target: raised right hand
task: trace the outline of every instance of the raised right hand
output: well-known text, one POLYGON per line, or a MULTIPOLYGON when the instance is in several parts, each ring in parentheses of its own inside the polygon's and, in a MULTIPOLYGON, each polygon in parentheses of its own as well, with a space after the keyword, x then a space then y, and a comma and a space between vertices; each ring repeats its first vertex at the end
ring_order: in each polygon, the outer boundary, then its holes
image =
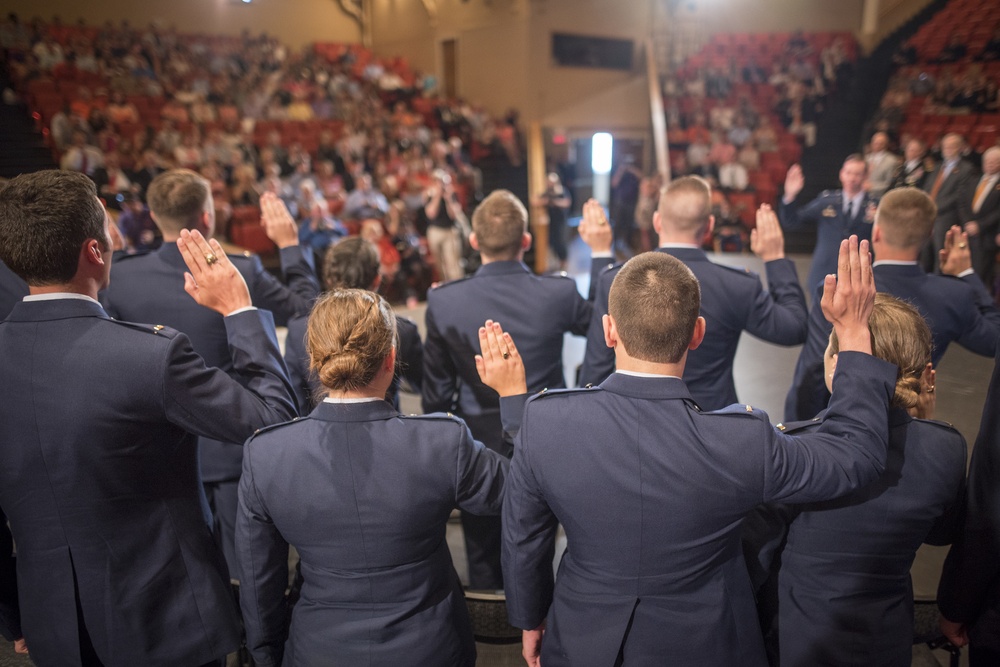
POLYGON ((596 199, 590 199, 583 205, 583 217, 578 228, 578 232, 581 238, 590 248, 592 252, 610 253, 612 248, 612 231, 602 206, 596 199))
POLYGON ((789 169, 786 175, 784 187, 784 197, 786 201, 794 200, 804 187, 805 182, 802 170, 800 164, 794 164, 789 169))
POLYGON ((840 247, 837 276, 829 275, 825 278, 821 307, 826 319, 832 323, 837 334, 841 351, 855 351, 872 354, 871 339, 868 323, 874 307, 876 288, 871 266, 868 240, 863 240, 859 245, 857 236, 852 235, 849 239, 842 240, 840 247))
POLYGON ((488 319, 479 330, 479 338, 481 354, 475 356, 476 368, 482 382, 496 391, 501 397, 512 396, 527 393, 526 381, 524 364, 510 335, 503 330, 500 324, 488 319))
POLYGON ((185 275, 185 290, 196 302, 225 316, 243 308, 252 306, 249 290, 242 275, 231 262, 219 243, 214 238, 207 242, 199 231, 183 230, 177 243, 179 249, 189 270, 185 275))
POLYGON ((297 224, 283 201, 275 193, 267 192, 260 197, 261 219, 261 224, 268 238, 276 244, 279 249, 297 245, 299 241, 297 224))
POLYGON ((751 232, 750 244, 752 252, 765 262, 776 260, 784 257, 784 240, 782 230, 778 219, 771 206, 767 204, 761 204, 756 213, 756 227, 751 232))

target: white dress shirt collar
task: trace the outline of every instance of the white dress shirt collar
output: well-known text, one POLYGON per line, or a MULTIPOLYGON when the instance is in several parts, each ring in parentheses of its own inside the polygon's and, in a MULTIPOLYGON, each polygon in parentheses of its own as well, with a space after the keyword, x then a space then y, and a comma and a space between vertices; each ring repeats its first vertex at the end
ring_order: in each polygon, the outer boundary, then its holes
POLYGON ((27 302, 36 301, 46 301, 62 299, 73 299, 89 301, 95 304, 100 305, 98 301, 89 296, 77 293, 61 292, 48 293, 23 296, 23 301, 27 302))

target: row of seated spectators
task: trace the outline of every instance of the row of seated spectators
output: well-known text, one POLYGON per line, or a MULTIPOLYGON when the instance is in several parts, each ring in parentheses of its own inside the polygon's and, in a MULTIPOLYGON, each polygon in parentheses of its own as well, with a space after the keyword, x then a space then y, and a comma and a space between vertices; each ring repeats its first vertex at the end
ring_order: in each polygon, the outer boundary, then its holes
POLYGON ((964 136, 972 148, 980 152, 993 145, 1000 136, 1000 6, 990 0, 955 0, 947 5, 894 53, 895 69, 879 109, 869 123, 868 134, 881 131, 898 141, 915 136, 931 146, 947 133, 957 133, 964 136))
POLYGON ((737 240, 746 238, 747 230, 754 225, 754 212, 760 203, 773 203, 789 166, 799 160, 803 150, 816 142, 816 125, 826 98, 850 76, 857 47, 850 35, 835 33, 794 33, 737 33, 716 35, 663 82, 672 174, 697 174, 707 178, 721 190, 717 204, 720 231, 735 238, 714 244, 724 249, 743 247, 737 240))
MULTIPOLYGON (((127 203, 138 210, 150 179, 163 170, 180 166, 198 171, 212 182, 219 226, 235 243, 264 254, 274 249, 257 225, 256 202, 263 191, 278 192, 302 222, 304 239, 320 249, 341 234, 363 230, 385 250, 384 268, 399 276, 399 297, 422 296, 433 275, 420 214, 429 188, 444 181, 464 211, 470 209, 479 194, 479 163, 494 159, 520 164, 523 150, 516 111, 498 119, 465 101, 437 99, 433 79, 411 71, 403 59, 377 60, 365 49, 353 45, 319 44, 296 54, 266 35, 234 37, 187 35, 155 26, 139 29, 123 24, 65 26, 61 21, 24 23, 11 14, 0 27, 0 38, 18 91, 28 100, 63 169, 79 170, 94 178, 112 208, 127 203)), ((145 229, 131 241, 141 251, 152 230, 145 229)))

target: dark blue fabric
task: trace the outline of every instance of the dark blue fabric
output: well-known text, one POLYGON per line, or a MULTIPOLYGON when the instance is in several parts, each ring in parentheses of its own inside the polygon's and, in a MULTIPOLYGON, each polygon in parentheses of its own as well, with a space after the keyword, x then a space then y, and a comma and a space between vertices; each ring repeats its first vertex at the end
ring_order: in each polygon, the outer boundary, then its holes
MULTIPOLYGON (((242 585, 241 600, 249 647, 257 665, 336 665, 473 667, 475 650, 468 613, 446 541, 446 524, 454 507, 489 516, 500 512, 509 461, 476 441, 461 420, 444 415, 403 417, 385 401, 347 404, 320 403, 308 418, 261 432, 246 443, 236 538, 242 585), (288 544, 297 548, 304 583, 287 632, 284 591, 287 584, 288 544)), ((510 438, 519 426, 526 396, 503 399, 504 424, 510 438)))
POLYGON ((740 530, 744 516, 760 503, 771 501, 818 501, 836 497, 875 480, 884 467, 888 434, 887 405, 895 384, 896 368, 869 355, 842 353, 830 415, 817 432, 793 438, 774 429, 763 412, 741 404, 711 413, 698 411, 682 380, 674 378, 642 378, 615 373, 598 388, 549 392, 528 401, 515 449, 502 514, 504 529, 503 562, 509 618, 516 627, 533 628, 548 620, 542 647, 543 666, 608 667, 622 650, 625 664, 676 664, 765 666, 766 662, 750 582, 740 546, 740 530), (565 528, 568 544, 555 581, 548 556, 557 522, 565 528))
POLYGON ((811 289, 816 285, 822 283, 826 275, 836 273, 840 242, 852 235, 857 235, 859 240, 870 240, 878 199, 865 195, 861 206, 849 219, 844 210, 843 194, 841 190, 828 190, 809 203, 801 206, 796 201, 786 205, 782 200, 779 206, 779 217, 783 228, 792 231, 800 229, 808 224, 816 225, 817 240, 813 253, 812 263, 806 284, 811 289))
MULTIPOLYGON (((952 341, 973 352, 986 356, 994 355, 1000 332, 1000 312, 977 276, 971 275, 961 279, 925 273, 919 266, 879 264, 872 269, 878 291, 900 298, 917 308, 930 327, 933 339, 932 363, 936 366, 952 341)), ((785 421, 809 420, 825 408, 829 397, 823 378, 823 358, 832 328, 823 315, 820 303, 822 288, 821 283, 815 293, 809 317, 808 335, 795 367, 794 378, 785 402, 785 421)))
POLYGON ((982 414, 982 420, 970 462, 965 520, 961 535, 946 558, 938 591, 938 601, 942 614, 950 620, 966 624, 970 630, 970 642, 974 646, 1000 653, 1000 483, 997 478, 1000 470, 1000 346, 998 346, 993 373, 982 414))
MULTIPOLYGON (((745 331, 766 341, 783 345, 796 345, 805 341, 807 311, 804 297, 793 262, 785 258, 765 263, 769 289, 765 291, 757 274, 712 263, 702 250, 693 248, 659 248, 657 252, 665 252, 685 263, 699 280, 701 291, 701 314, 707 323, 706 336, 700 347, 689 353, 684 379, 695 401, 704 409, 713 410, 735 403, 737 399, 733 377, 733 363, 740 336, 745 331)), ((608 298, 612 282, 622 265, 616 265, 600 275, 591 322, 587 334, 587 346, 580 378, 580 384, 599 384, 612 373, 615 367, 614 351, 605 345, 602 318, 608 311, 608 298)))
POLYGON ((287 420, 295 414, 293 396, 285 375, 270 316, 262 311, 243 312, 225 320, 235 377, 206 366, 185 336, 174 330, 114 321, 95 303, 74 299, 19 303, 0 328, 0 495, 18 549, 17 568, 23 631, 36 665, 80 665, 81 615, 98 658, 108 667, 147 665, 200 665, 233 651, 239 644, 239 621, 224 564, 205 523, 199 493, 195 434, 238 442, 265 425, 287 420))
MULTIPOLYGON (((793 511, 777 576, 777 606, 781 666, 785 667, 861 665, 891 667, 910 664, 913 635, 913 595, 909 571, 920 544, 949 545, 959 532, 964 501, 966 444, 959 432, 942 423, 911 419, 902 409, 892 409, 889 421, 889 446, 885 470, 877 481, 834 501, 787 507, 793 511)), ((817 431, 821 420, 786 432, 798 435, 817 431)), ((781 534, 786 526, 777 524, 774 533, 781 534)))
POLYGON ((26 283, 9 269, 3 262, 0 262, 0 320, 5 319, 16 303, 28 294, 28 287, 26 283))

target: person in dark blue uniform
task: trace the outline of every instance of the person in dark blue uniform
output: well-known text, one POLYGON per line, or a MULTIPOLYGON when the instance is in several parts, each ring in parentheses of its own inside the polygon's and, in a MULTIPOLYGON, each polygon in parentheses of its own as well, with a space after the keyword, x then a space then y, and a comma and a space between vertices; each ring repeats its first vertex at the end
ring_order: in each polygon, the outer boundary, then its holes
POLYGON ((779 217, 784 230, 791 231, 801 229, 807 224, 815 224, 817 238, 806 286, 810 292, 819 288, 825 276, 836 271, 837 254, 840 242, 851 235, 856 235, 861 239, 870 239, 875 209, 879 200, 870 196, 864 188, 867 171, 867 164, 862 154, 851 154, 844 161, 839 174, 842 190, 826 190, 808 204, 800 205, 796 199, 806 183, 800 165, 793 165, 788 171, 779 208, 779 217))
MULTIPOLYGON (((349 237, 334 244, 326 253, 323 272, 325 288, 329 291, 347 288, 377 290, 381 281, 379 257, 376 248, 369 242, 359 237, 349 237)), ((289 374, 303 413, 310 411, 325 392, 315 373, 310 370, 308 353, 306 347, 307 315, 292 317, 288 324, 285 359, 289 374)), ((386 400, 398 409, 399 405, 398 394, 401 383, 404 379, 412 391, 420 392, 423 374, 423 347, 417 326, 413 321, 397 314, 397 369, 386 400)))
MULTIPOLYGON (((591 305, 579 295, 575 281, 564 276, 534 275, 522 261, 523 253, 530 247, 531 237, 527 230, 527 213, 522 203, 511 193, 501 189, 488 196, 473 213, 471 245, 481 253, 484 265, 472 276, 440 285, 428 293, 422 398, 423 412, 451 411, 466 421, 474 436, 490 448, 510 456, 510 450, 499 441, 499 408, 495 394, 480 382, 473 360, 479 328, 485 319, 497 320, 516 338, 524 360, 529 391, 565 386, 561 351, 565 332, 584 336, 591 316, 591 305)), ((503 589, 500 565, 500 519, 463 512, 462 518, 469 564, 469 585, 475 589, 503 589)), ((581 234, 593 243, 595 251, 610 251, 610 229, 597 202, 588 202, 581 234), (591 227, 605 233, 591 237, 591 227)), ((607 260, 594 260, 595 267, 607 260)))
POLYGON ((868 319, 875 296, 866 243, 843 242, 838 279, 830 278, 823 302, 841 341, 832 410, 817 432, 791 438, 775 429, 764 412, 743 404, 715 412, 701 412, 682 381, 686 356, 708 336, 705 320, 699 317, 699 281, 681 261, 662 253, 642 253, 625 264, 612 286, 604 329, 608 344, 614 347, 618 370, 598 388, 546 392, 527 401, 515 448, 503 508, 505 589, 510 622, 523 630, 523 651, 529 665, 588 667, 638 664, 767 665, 739 535, 744 516, 763 501, 827 501, 876 480, 884 467, 888 434, 887 412, 898 369, 872 356, 868 319), (551 556, 557 522, 564 526, 568 544, 554 579, 551 556))
POLYGON ((270 315, 252 308, 246 284, 216 243, 185 232, 179 242, 189 274, 178 273, 197 307, 207 306, 222 316, 234 358, 233 375, 207 367, 183 334, 160 325, 128 323, 111 319, 97 301, 98 291, 107 285, 113 253, 108 220, 92 182, 83 173, 43 171, 14 178, 0 197, 0 259, 28 283, 31 292, 0 326, 0 502, 16 542, 21 626, 34 664, 118 667, 213 664, 239 646, 240 624, 222 557, 208 529, 198 486, 196 434, 240 442, 261 427, 292 418, 295 408, 270 315))
MULTIPOLYGON (((973 270, 967 238, 956 229, 952 233, 941 266, 946 275, 926 274, 918 264, 918 257, 931 235, 936 209, 928 195, 914 188, 898 188, 886 194, 877 211, 872 244, 876 260, 873 267, 879 291, 898 297, 914 305, 927 320, 933 335, 932 363, 935 367, 953 341, 975 353, 988 356, 993 355, 1000 332, 1000 313, 973 270)), ((829 395, 822 381, 823 355, 831 330, 815 302, 809 316, 808 336, 796 365, 793 383, 786 398, 784 419, 789 422, 809 419, 825 408, 829 395)))
MULTIPOLYGON (((744 525, 745 544, 770 545, 784 543, 784 548, 750 548, 749 570, 776 573, 779 662, 784 667, 860 665, 892 667, 911 664, 913 633, 913 599, 910 569, 920 544, 949 545, 961 527, 967 448, 963 436, 945 423, 912 418, 907 411, 918 407, 922 394, 934 398, 930 361, 933 336, 916 308, 887 294, 878 293, 870 324, 875 356, 896 365, 900 369, 889 413, 889 442, 886 469, 877 481, 838 499, 814 504, 767 508, 756 514, 778 518, 769 525, 750 519, 744 525)), ((833 333, 824 357, 826 383, 829 389, 838 358, 838 338, 833 333)), ((779 426, 786 434, 800 435, 817 431, 826 415, 821 413, 811 421, 779 426)), ((760 604, 763 622, 774 617, 774 610, 760 604)), ((765 593, 757 599, 775 599, 765 593)))
POLYGON ((959 536, 946 558, 938 590, 938 604, 942 615, 941 626, 946 637, 959 647, 970 644, 969 661, 971 667, 991 667, 1000 664, 1000 494, 997 472, 1000 468, 1000 346, 998 346, 994 368, 983 410, 980 428, 972 453, 968 477, 968 488, 964 522, 959 536))
MULTIPOLYGON (((708 324, 704 343, 689 354, 685 370, 685 383, 699 406, 710 411, 737 402, 733 373, 733 362, 740 336, 745 331, 766 341, 783 345, 798 345, 805 339, 807 310, 804 297, 793 262, 784 257, 784 245, 780 226, 770 207, 764 207, 757 213, 757 229, 751 234, 751 248, 765 263, 769 288, 765 291, 757 274, 712 263, 698 244, 715 223, 711 211, 711 192, 707 182, 697 177, 686 177, 674 180, 663 192, 654 221, 660 245, 657 251, 681 259, 693 272, 700 282, 702 314, 708 324)), ((599 384, 614 371, 614 352, 604 341, 602 319, 608 311, 608 296, 612 282, 620 269, 620 264, 601 274, 596 292, 593 314, 587 335, 587 345, 580 384, 599 384)))
MULTIPOLYGON (((183 229, 198 229, 207 237, 214 231, 214 204, 207 181, 192 171, 172 170, 157 177, 150 186, 147 197, 152 214, 163 235, 164 244, 155 252, 123 258, 113 267, 111 286, 102 294, 102 302, 111 317, 132 321, 155 321, 183 332, 189 337, 195 349, 210 365, 227 371, 234 366, 223 319, 214 313, 198 307, 185 295, 178 271, 184 266, 176 241, 183 229)), ((248 284, 254 305, 271 311, 278 322, 283 323, 296 314, 307 314, 320 288, 314 268, 298 244, 297 226, 277 197, 261 197, 262 223, 269 236, 279 246, 288 288, 269 274, 256 256, 229 256, 248 284)), ((234 563, 233 547, 238 481, 241 469, 242 447, 238 442, 222 442, 203 439, 199 443, 202 479, 216 525, 216 533, 231 569, 234 563)))
MULTIPOLYGON (((321 297, 310 316, 308 330, 310 361, 328 394, 308 417, 260 432, 246 443, 237 535, 242 605, 249 647, 257 665, 419 665, 423 667, 473 667, 476 655, 469 617, 445 537, 449 515, 456 506, 481 514, 498 514, 502 506, 508 459, 476 442, 462 420, 443 414, 403 417, 384 398, 395 372, 395 316, 386 301, 374 293, 354 289, 332 291, 321 297), (300 598, 286 623, 285 593, 289 543, 298 551, 304 581, 300 598)), ((507 440, 516 433, 526 395, 524 371, 515 347, 494 322, 486 322, 477 335, 483 353, 474 359, 484 385, 499 393, 507 440)))

